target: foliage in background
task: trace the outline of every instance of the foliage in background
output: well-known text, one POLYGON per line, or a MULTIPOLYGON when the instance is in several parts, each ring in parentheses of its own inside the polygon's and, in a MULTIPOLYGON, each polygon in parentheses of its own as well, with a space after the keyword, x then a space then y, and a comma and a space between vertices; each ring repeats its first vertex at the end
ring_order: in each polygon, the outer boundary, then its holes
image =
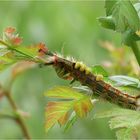
POLYGON ((106 0, 105 4, 106 12, 106 17, 101 17, 100 16, 99 21, 103 27, 110 29, 111 29, 122 34, 122 42, 123 44, 131 47, 136 57, 139 64, 140 64, 140 52, 136 42, 140 40, 139 29, 140 31, 140 17, 139 12, 140 6, 139 2, 134 4, 134 5, 129 1, 120 1, 122 0, 114 1, 110 1, 106 0))
MULTIPOLYGON (((99 21, 103 27, 110 29, 111 29, 122 34, 122 44, 126 45, 132 48, 133 51, 140 66, 140 52, 138 44, 138 42, 140 39, 140 33, 139 35, 140 27, 140 12, 139 14, 140 8, 140 4, 139 2, 134 4, 134 5, 129 1, 110 1, 106 0, 105 4, 106 12, 106 17, 101 17, 100 16, 99 21)), ((137 112, 132 112, 130 111, 113 109, 114 110, 106 112, 102 113, 100 113, 95 117, 100 118, 105 117, 109 117, 113 118, 109 121, 111 130, 112 129, 118 129, 116 134, 118 139, 139 139, 139 136, 140 137, 138 132, 140 123, 139 118, 139 113, 137 112)), ((105 48, 109 50, 117 63, 115 63, 113 71, 117 70, 119 70, 119 67, 116 67, 116 64, 121 66, 123 67, 124 66, 125 68, 123 72, 130 75, 132 74, 138 77, 139 77, 140 70, 139 66, 136 65, 134 61, 132 61, 132 57, 129 55, 130 60, 124 64, 123 60, 127 54, 127 51, 122 48, 118 49, 116 49, 110 44, 106 43, 105 48)), ((115 81, 118 86, 126 86, 124 87, 135 85, 136 88, 139 89, 139 81, 138 79, 130 78, 130 79, 125 76, 114 76, 110 78, 115 81)), ((107 66, 107 62, 105 65, 107 66)), ((132 91, 135 92, 137 91, 132 91)))

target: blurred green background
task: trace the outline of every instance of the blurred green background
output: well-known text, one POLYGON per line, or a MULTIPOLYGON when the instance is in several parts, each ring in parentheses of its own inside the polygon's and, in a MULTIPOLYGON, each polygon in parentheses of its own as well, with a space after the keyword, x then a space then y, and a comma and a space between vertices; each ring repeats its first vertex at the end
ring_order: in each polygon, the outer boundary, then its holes
MULTIPOLYGON (((62 48, 65 55, 69 55, 74 57, 79 60, 83 61, 89 65, 101 64, 103 60, 109 59, 109 55, 107 51, 99 46, 99 41, 103 41, 107 40, 112 42, 119 47, 121 41, 120 40, 119 35, 111 31, 102 28, 99 24, 97 20, 99 16, 105 15, 104 1, 10 1, 8 2, 0 1, 0 33, 8 26, 16 27, 18 31, 24 40, 24 44, 28 46, 40 42, 45 42, 50 50, 62 53, 62 48)), ((16 101, 21 109, 30 113, 31 117, 26 120, 27 125, 32 136, 32 138, 85 138, 108 139, 115 138, 115 133, 109 129, 107 119, 101 119, 91 120, 93 113, 91 113, 89 117, 79 120, 68 132, 64 133, 62 128, 57 125, 50 130, 49 134, 45 134, 44 124, 45 120, 44 116, 45 108, 48 99, 44 97, 43 92, 56 85, 67 85, 70 83, 58 78, 54 70, 50 67, 51 68, 37 68, 29 70, 22 74, 18 76, 18 77, 13 84, 12 91, 13 97, 16 101)), ((16 138, 23 137, 19 127, 15 123, 10 120, 6 120, 2 119, 0 122, 0 138, 16 138)), ((9 105, 5 99, 0 102, 1 109, 9 110, 9 105)), ((3 77, 1 76, 1 81, 5 80, 6 82, 9 72, 4 72, 3 77)))

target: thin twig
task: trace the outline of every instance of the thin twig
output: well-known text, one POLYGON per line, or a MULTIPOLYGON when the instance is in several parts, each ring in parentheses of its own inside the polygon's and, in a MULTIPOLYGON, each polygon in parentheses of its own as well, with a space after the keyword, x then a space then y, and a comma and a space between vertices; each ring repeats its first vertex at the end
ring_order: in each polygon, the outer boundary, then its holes
POLYGON ((29 140, 31 139, 31 138, 28 131, 26 126, 22 117, 18 112, 18 108, 15 102, 11 96, 11 95, 8 91, 5 95, 7 98, 14 112, 18 114, 17 115, 15 119, 16 121, 19 125, 22 131, 25 138, 29 140))
POLYGON ((15 120, 15 117, 9 114, 8 114, 1 112, 0 113, 0 119, 10 119, 15 120))

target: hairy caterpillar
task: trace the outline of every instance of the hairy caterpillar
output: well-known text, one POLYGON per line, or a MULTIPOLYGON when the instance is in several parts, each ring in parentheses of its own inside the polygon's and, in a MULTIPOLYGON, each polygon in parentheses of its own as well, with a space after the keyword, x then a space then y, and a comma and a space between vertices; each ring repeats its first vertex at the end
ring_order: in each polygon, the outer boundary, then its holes
POLYGON ((97 75, 97 76, 92 73, 89 67, 88 67, 84 64, 81 62, 77 62, 72 58, 66 59, 54 53, 51 53, 48 51, 43 53, 49 56, 49 61, 44 65, 53 65, 59 77, 64 79, 68 79, 75 80, 79 81, 82 85, 87 86, 92 90, 94 95, 101 97, 112 103, 114 103, 125 108, 131 109, 134 110, 140 110, 140 95, 138 96, 133 96, 128 94, 121 91, 109 84, 103 81, 103 79, 102 75, 97 75))

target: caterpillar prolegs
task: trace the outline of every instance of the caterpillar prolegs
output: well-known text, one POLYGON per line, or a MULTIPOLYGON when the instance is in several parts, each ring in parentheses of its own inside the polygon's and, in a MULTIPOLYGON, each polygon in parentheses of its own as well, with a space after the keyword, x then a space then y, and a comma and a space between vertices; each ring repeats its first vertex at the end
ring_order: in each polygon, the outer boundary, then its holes
POLYGON ((93 92, 94 95, 101 97, 112 103, 114 103, 122 107, 129 109, 136 110, 140 110, 140 95, 138 96, 133 96, 128 94, 121 91, 109 84, 103 81, 101 75, 97 75, 97 76, 92 73, 89 67, 88 67, 84 64, 81 62, 77 62, 72 58, 64 58, 54 53, 48 51, 43 53, 49 56, 48 61, 47 60, 46 65, 53 65, 59 77, 65 79, 75 80, 79 81, 82 85, 88 86, 93 92))

